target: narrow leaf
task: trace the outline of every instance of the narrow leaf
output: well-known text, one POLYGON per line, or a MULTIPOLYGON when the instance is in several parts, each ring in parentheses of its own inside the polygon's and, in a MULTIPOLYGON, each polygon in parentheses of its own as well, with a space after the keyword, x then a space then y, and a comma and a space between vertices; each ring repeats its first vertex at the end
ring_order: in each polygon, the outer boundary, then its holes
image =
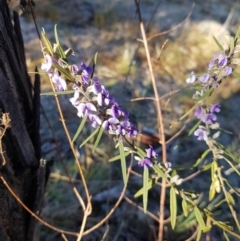
POLYGON ((213 35, 213 38, 215 42, 218 46, 220 49, 221 50, 223 51, 225 49, 223 47, 215 37, 213 35))
POLYGON ((44 42, 45 47, 46 47, 50 55, 53 56, 54 53, 52 45, 47 36, 44 30, 43 30, 41 34, 42 34, 42 38, 44 42))
POLYGON ((194 211, 196 218, 196 219, 199 224, 201 228, 201 230, 204 230, 206 227, 204 220, 202 216, 202 214, 198 207, 196 206, 194 207, 194 211))
POLYGON ((60 57, 66 61, 66 56, 60 44, 60 43, 57 31, 57 25, 55 25, 54 28, 55 39, 56 41, 58 50, 60 57))
POLYGON ((202 230, 200 226, 198 224, 197 233, 196 241, 200 241, 202 234, 202 230))
POLYGON ((139 156, 139 157, 143 158, 146 157, 146 152, 141 149, 142 148, 136 147, 137 153, 139 156))
POLYGON ((240 74, 236 71, 234 69, 233 74, 233 75, 239 79, 240 79, 240 74))
POLYGON ((92 134, 86 138, 80 146, 81 147, 84 145, 90 140, 98 133, 99 129, 100 128, 102 127, 98 127, 98 128, 93 131, 95 132, 92 132, 92 134))
POLYGON ((103 133, 104 130, 101 126, 97 136, 96 140, 94 144, 93 151, 94 152, 97 146, 98 145, 103 133))
POLYGON ((143 209, 145 214, 147 209, 148 195, 148 186, 149 172, 148 168, 144 168, 143 173, 143 209))
POLYGON ((196 162, 193 166, 196 167, 202 162, 211 150, 209 149, 208 149, 200 156, 202 157, 198 158, 196 162))
POLYGON ((226 240, 229 241, 230 241, 230 240, 227 235, 225 231, 223 231, 223 234, 226 240))
MULTIPOLYGON (((108 162, 113 162, 119 160, 120 160, 121 156, 119 155, 116 156, 108 160, 108 162)), ((127 151, 129 152, 125 152, 125 154, 124 154, 126 158, 131 152, 127 151)))
POLYGON ((54 68, 58 69, 60 73, 64 75, 66 78, 68 80, 73 82, 74 81, 74 77, 65 69, 62 67, 58 65, 53 63, 52 66, 53 64, 54 68))
POLYGON ((124 149, 123 142, 121 141, 119 141, 119 149, 121 160, 121 165, 123 178, 124 184, 125 186, 127 183, 126 168, 126 162, 124 149))
POLYGON ((236 33, 234 40, 237 41, 238 37, 239 39, 240 33, 240 27, 239 27, 236 33))
MULTIPOLYGON (((150 181, 149 179, 147 186, 147 190, 150 190, 154 185, 156 181, 155 179, 151 179, 150 181)), ((136 198, 142 195, 143 195, 144 191, 142 187, 140 190, 138 190, 134 196, 134 198, 136 198)))
POLYGON ((68 91, 54 92, 50 92, 42 93, 39 95, 43 96, 46 96, 59 95, 71 94, 75 92, 74 90, 69 90, 68 91))
POLYGON ((174 229, 176 224, 177 212, 177 199, 176 195, 175 188, 172 186, 170 190, 170 213, 171 223, 172 229, 174 229))
POLYGON ((202 120, 200 119, 190 130, 188 133, 188 136, 190 136, 198 127, 202 120))
POLYGON ((188 215, 188 211, 187 208, 188 206, 186 200, 183 199, 182 202, 182 209, 185 217, 189 216, 188 215))
POLYGON ((74 136, 72 140, 72 143, 75 141, 80 134, 85 124, 87 119, 87 115, 85 115, 82 120, 77 130, 77 131, 74 136))

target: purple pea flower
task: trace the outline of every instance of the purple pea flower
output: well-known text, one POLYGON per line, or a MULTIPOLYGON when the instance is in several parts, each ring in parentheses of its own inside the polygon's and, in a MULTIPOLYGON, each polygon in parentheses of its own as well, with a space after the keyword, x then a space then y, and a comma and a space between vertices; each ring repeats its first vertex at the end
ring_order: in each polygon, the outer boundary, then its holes
POLYGON ((209 80, 210 74, 208 73, 205 74, 199 77, 199 81, 203 83, 205 83, 209 80))
POLYGON ((146 168, 154 166, 153 165, 150 159, 146 158, 144 158, 140 160, 139 164, 140 166, 146 168))
POLYGON ((204 113, 203 108, 199 106, 198 106, 195 111, 194 115, 197 119, 201 119, 203 117, 204 113))
POLYGON ((153 149, 154 148, 150 145, 149 144, 150 148, 146 149, 147 157, 149 158, 153 158, 151 157, 156 158, 157 158, 158 155, 157 154, 153 149))
POLYGON ((213 105, 212 105, 210 109, 211 114, 212 113, 216 112, 219 113, 221 109, 220 110, 221 106, 220 103, 218 103, 213 105))
POLYGON ((87 67, 85 63, 81 63, 82 77, 83 84, 86 86, 88 86, 89 82, 89 80, 91 77, 91 75, 93 71, 91 67, 89 66, 87 67))
POLYGON ((218 63, 219 67, 225 67, 227 65, 228 59, 224 54, 223 56, 222 56, 218 59, 218 63))
POLYGON ((196 80, 196 76, 194 72, 192 71, 189 77, 189 78, 186 79, 186 83, 189 84, 191 84, 195 82, 196 80))
POLYGON ((79 105, 80 103, 79 97, 80 95, 81 94, 77 91, 75 91, 74 94, 75 95, 71 98, 69 100, 76 109, 79 105))
POLYGON ((104 121, 102 125, 103 129, 107 130, 111 132, 115 131, 116 129, 116 125, 119 124, 119 120, 113 117, 110 118, 104 121))
POLYGON ((52 77, 52 81, 55 85, 55 89, 59 92, 62 91, 67 90, 67 86, 66 81, 61 75, 60 76, 58 70, 57 73, 56 71, 52 77))
POLYGON ((198 128, 194 133, 194 135, 198 137, 197 139, 200 141, 202 140, 206 141, 207 139, 207 132, 205 130, 198 128))
POLYGON ((203 117, 202 121, 205 123, 209 124, 213 124, 213 122, 217 120, 217 118, 215 114, 211 113, 208 114, 207 114, 203 117))
POLYGON ((131 125, 129 121, 125 121, 121 122, 118 126, 117 124, 116 131, 116 135, 121 135, 119 134, 126 135, 128 133, 128 129, 130 126, 131 125))
POLYGON ((42 63, 41 68, 43 70, 48 73, 51 73, 52 71, 52 66, 53 60, 51 56, 47 54, 46 53, 45 58, 46 63, 42 63))
POLYGON ((102 86, 102 90, 101 93, 98 94, 97 101, 99 105, 99 106, 103 106, 103 105, 107 106, 111 103, 112 99, 109 94, 109 92, 103 87, 105 86, 102 86))
POLYGON ((226 76, 230 75, 233 71, 232 67, 228 66, 224 69, 224 72, 226 76))
POLYGON ((80 103, 77 107, 78 111, 77 115, 80 117, 85 117, 83 116, 88 115, 92 113, 92 112, 96 112, 97 110, 94 104, 90 103, 80 103))
POLYGON ((92 123, 92 127, 96 128, 100 125, 101 125, 102 122, 100 118, 98 118, 100 117, 94 114, 89 114, 88 117, 88 121, 92 123))

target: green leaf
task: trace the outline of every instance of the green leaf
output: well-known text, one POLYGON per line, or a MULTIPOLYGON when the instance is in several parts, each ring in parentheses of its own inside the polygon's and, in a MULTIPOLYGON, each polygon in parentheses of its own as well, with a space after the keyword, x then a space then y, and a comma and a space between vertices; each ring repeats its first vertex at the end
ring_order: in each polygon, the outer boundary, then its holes
POLYGON ((75 141, 80 134, 85 124, 87 119, 87 115, 85 115, 82 120, 77 130, 77 131, 74 136, 72 140, 72 143, 75 141))
POLYGON ((187 211, 188 206, 186 200, 183 199, 182 202, 182 209, 185 217, 189 216, 188 215, 188 209, 187 211))
POLYGON ((188 136, 190 136, 198 127, 202 120, 200 119, 190 130, 188 133, 188 136))
POLYGON ((93 68, 92 66, 93 70, 91 76, 92 79, 95 71, 95 69, 97 62, 98 52, 96 52, 96 53, 93 60, 93 68))
POLYGON ((44 44, 48 51, 51 56, 53 56, 54 53, 52 45, 47 36, 44 30, 43 30, 41 34, 42 34, 42 37, 44 44))
POLYGON ((154 164, 153 167, 154 170, 158 175, 159 176, 165 179, 166 181, 167 179, 167 177, 163 170, 156 164, 154 164))
POLYGON ((86 138, 80 146, 81 147, 84 145, 90 140, 98 133, 99 129, 100 128, 102 127, 98 127, 98 128, 93 131, 95 132, 92 132, 92 134, 86 138))
POLYGON ((225 181, 226 183, 234 192, 234 193, 240 197, 240 193, 233 187, 227 179, 224 179, 224 183, 225 181))
POLYGON ((60 43, 57 31, 57 25, 55 25, 54 28, 55 39, 57 44, 58 51, 61 58, 65 61, 67 61, 65 53, 62 48, 60 44, 60 43))
POLYGON ((198 207, 196 205, 194 208, 194 211, 196 218, 197 221, 200 226, 201 230, 204 230, 206 227, 204 220, 202 216, 202 214, 198 207))
POLYGON ((104 130, 101 126, 97 136, 95 143, 94 142, 93 153, 96 149, 97 145, 98 145, 103 133, 104 130))
POLYGON ((212 182, 210 186, 209 195, 209 201, 210 201, 215 197, 216 191, 215 186, 214 188, 214 183, 212 182))
POLYGON ((240 74, 235 70, 234 69, 233 74, 236 78, 240 79, 240 74))
POLYGON ((237 31, 234 39, 235 41, 236 42, 240 35, 240 26, 237 31))
MULTIPOLYGON (((116 156, 108 160, 108 162, 113 162, 119 160, 120 160, 121 156, 119 155, 116 156)), ((128 152, 124 152, 126 153, 124 154, 126 158, 131 152, 129 150, 128 152)))
POLYGON ((146 157, 146 152, 141 149, 142 148, 136 147, 137 152, 136 152, 140 158, 142 158, 146 157))
POLYGON ((227 56, 231 56, 233 52, 234 48, 235 42, 233 37, 230 37, 230 46, 229 55, 227 56))
POLYGON ((225 231, 223 231, 223 234, 226 240, 229 241, 230 241, 230 240, 227 235, 225 231))
POLYGON ((122 172, 124 184, 125 186, 127 183, 126 168, 126 162, 123 143, 122 141, 119 141, 119 148, 121 163, 122 172))
POLYGON ((209 149, 208 149, 200 156, 202 157, 198 158, 196 162, 193 166, 196 167, 201 163, 211 150, 209 149))
MULTIPOLYGON (((147 190, 150 190, 154 185, 156 181, 155 179, 151 179, 150 181, 149 179, 147 186, 147 190)), ((134 198, 136 198, 142 195, 143 195, 144 191, 142 187, 141 189, 138 190, 134 196, 134 198)))
POLYGON ((233 163, 226 158, 224 156, 223 158, 232 168, 232 170, 233 168, 235 172, 239 175, 240 175, 240 172, 239 171, 233 163))
POLYGON ((226 192, 226 198, 227 200, 231 205, 235 205, 235 201, 232 195, 228 192, 226 192))
POLYGON ((197 230, 197 234, 196 241, 200 241, 202 234, 202 230, 200 226, 198 226, 197 230))
POLYGON ((58 95, 60 95, 71 94, 75 92, 74 90, 68 90, 68 91, 54 92, 50 92, 42 93, 39 95, 44 96, 50 96, 55 95, 53 96, 58 95))
POLYGON ((60 73, 64 75, 66 78, 68 80, 72 82, 76 81, 75 80, 73 76, 64 68, 59 65, 52 63, 54 64, 52 64, 54 68, 58 69, 60 73))
POLYGON ((148 186, 149 172, 148 168, 144 168, 143 173, 143 209, 145 214, 147 210, 148 194, 148 186))
POLYGON ((201 171, 206 171, 210 169, 212 165, 212 163, 208 163, 210 164, 204 165, 201 169, 201 171))
POLYGON ((215 37, 213 35, 213 38, 215 42, 218 46, 220 49, 221 50, 223 51, 225 49, 223 47, 215 37))
POLYGON ((170 189, 170 213, 171 223, 172 229, 174 229, 176 224, 177 212, 177 199, 175 189, 173 186, 170 189))

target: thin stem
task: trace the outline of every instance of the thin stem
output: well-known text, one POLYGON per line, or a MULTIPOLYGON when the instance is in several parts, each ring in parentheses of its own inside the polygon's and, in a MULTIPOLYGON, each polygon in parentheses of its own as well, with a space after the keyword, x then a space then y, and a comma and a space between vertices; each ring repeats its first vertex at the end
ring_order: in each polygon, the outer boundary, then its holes
POLYGON ((68 234, 66 235, 76 236, 76 238, 79 234, 75 232, 66 231, 55 227, 41 219, 41 218, 30 210, 20 199, 14 192, 8 184, 5 179, 2 175, 0 175, 0 179, 1 179, 3 183, 10 193, 21 206, 30 214, 38 221, 49 228, 53 230, 62 234, 68 234))
MULTIPOLYGON (((158 93, 154 74, 150 56, 146 34, 144 26, 142 19, 141 14, 139 3, 141 1, 134 0, 137 8, 137 13, 139 18, 141 34, 142 34, 143 42, 146 54, 149 70, 152 82, 155 98, 157 100, 159 100, 159 96, 158 93)), ((156 101, 156 105, 158 117, 158 126, 160 138, 160 142, 162 145, 162 159, 163 163, 167 163, 167 159, 166 142, 165 138, 164 129, 163 116, 161 108, 160 101, 156 101)), ((164 215, 165 202, 166 192, 166 182, 163 178, 162 181, 162 185, 160 198, 160 202, 159 207, 160 205, 159 218, 159 226, 158 237, 158 241, 162 241, 163 239, 164 215)))

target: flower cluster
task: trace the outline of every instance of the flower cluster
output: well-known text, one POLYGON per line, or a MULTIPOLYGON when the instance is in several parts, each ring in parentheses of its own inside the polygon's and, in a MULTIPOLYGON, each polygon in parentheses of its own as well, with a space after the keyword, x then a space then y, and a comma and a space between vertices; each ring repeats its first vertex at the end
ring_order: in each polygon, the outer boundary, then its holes
MULTIPOLYGON (((220 111, 221 105, 218 103, 213 105, 209 108, 208 108, 205 106, 198 106, 195 111, 194 116, 198 119, 199 119, 204 123, 208 125, 212 125, 217 119, 215 113, 219 113, 220 111)), ((198 137, 197 139, 207 141, 208 137, 208 133, 205 127, 201 126, 194 132, 194 135, 198 137)))
POLYGON ((58 65, 73 78, 74 85, 73 83, 74 96, 69 99, 72 104, 77 110, 77 115, 82 118, 86 117, 87 121, 91 123, 92 127, 96 128, 100 126, 111 134, 118 136, 126 136, 129 138, 137 137, 138 131, 130 121, 129 121, 127 112, 121 109, 119 105, 100 82, 98 78, 93 76, 93 68, 82 63, 80 68, 76 65, 66 65, 63 61, 56 60, 46 53, 45 58, 46 62, 42 64, 41 69, 48 73, 55 86, 56 91, 63 91, 67 89, 67 82, 65 77, 61 73, 57 67, 58 65))
POLYGON ((216 89, 219 85, 222 79, 227 76, 231 74, 233 70, 231 66, 229 66, 231 60, 231 56, 230 58, 225 52, 227 51, 223 51, 216 53, 213 58, 210 62, 208 66, 208 72, 198 77, 196 76, 194 72, 191 72, 190 76, 188 77, 186 81, 188 84, 192 84, 196 82, 202 84, 203 88, 205 91, 211 88, 212 88, 216 89))

